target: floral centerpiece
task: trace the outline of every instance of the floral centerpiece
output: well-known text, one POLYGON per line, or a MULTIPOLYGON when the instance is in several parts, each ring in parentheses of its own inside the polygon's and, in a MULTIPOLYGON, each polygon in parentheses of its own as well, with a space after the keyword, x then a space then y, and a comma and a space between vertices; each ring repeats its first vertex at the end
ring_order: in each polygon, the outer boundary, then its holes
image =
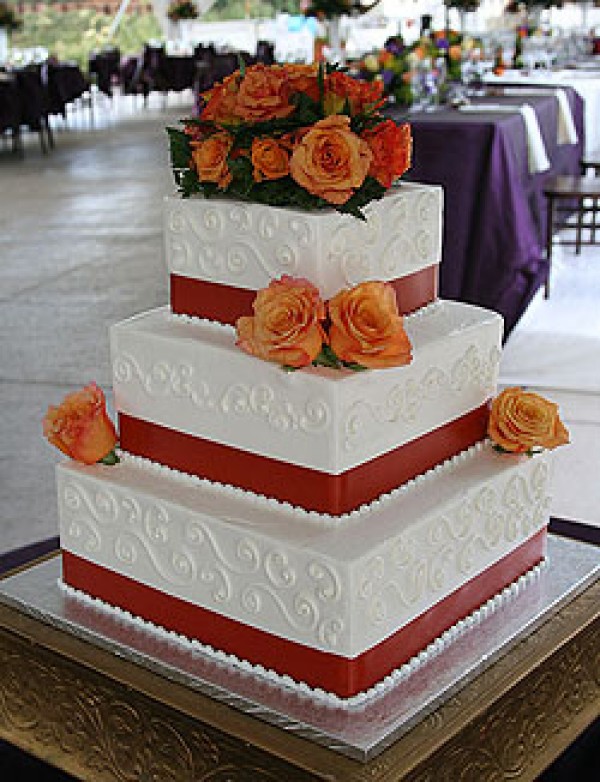
POLYGON ((190 20, 198 18, 199 14, 195 4, 189 0, 172 0, 169 4, 167 11, 167 16, 172 22, 176 22, 184 20, 190 20))
POLYGON ((22 21, 8 4, 4 2, 0 2, 0 28, 10 32, 20 29, 22 26, 22 21))
POLYGON ((309 65, 259 65, 237 71, 204 95, 198 117, 183 119, 183 128, 169 128, 172 164, 176 181, 183 197, 198 193, 206 197, 223 196, 277 206, 287 206, 310 210, 331 208, 363 218, 362 208, 372 200, 381 198, 394 181, 409 168, 411 156, 411 136, 409 125, 398 125, 379 112, 383 102, 383 84, 356 80, 335 68, 309 65))
POLYGON ((423 36, 411 45, 406 45, 400 35, 388 39, 383 50, 366 55, 358 65, 360 77, 370 81, 381 80, 386 94, 393 97, 396 103, 406 106, 412 105, 414 98, 414 81, 420 68, 427 67, 435 70, 439 61, 443 58, 449 79, 455 81, 461 80, 462 60, 481 47, 481 43, 475 38, 463 35, 453 30, 439 30, 423 36))

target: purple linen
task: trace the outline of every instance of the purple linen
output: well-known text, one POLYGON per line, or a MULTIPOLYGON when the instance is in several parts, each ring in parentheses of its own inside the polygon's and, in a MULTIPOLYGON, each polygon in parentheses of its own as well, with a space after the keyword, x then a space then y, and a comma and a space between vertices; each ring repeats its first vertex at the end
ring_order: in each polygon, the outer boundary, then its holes
MULTIPOLYGON (((558 145, 556 137, 558 105, 554 96, 528 96, 522 100, 534 106, 551 165, 550 171, 534 175, 529 174, 524 123, 519 113, 462 113, 449 107, 428 113, 416 113, 404 116, 392 111, 394 118, 411 122, 414 142, 413 165, 405 179, 443 185, 445 201, 442 263, 440 269, 440 296, 491 308, 504 316, 506 337, 512 330, 545 278, 547 267, 544 252, 546 213, 542 191, 545 178, 561 173, 577 173, 583 144, 583 103, 573 90, 567 90, 579 138, 578 145, 558 145)), ((490 102, 516 105, 518 98, 502 98, 495 95, 489 98, 490 102)))
POLYGON ((16 78, 13 76, 0 81, 0 133, 4 133, 9 130, 14 134, 18 133, 21 117, 21 98, 16 78))

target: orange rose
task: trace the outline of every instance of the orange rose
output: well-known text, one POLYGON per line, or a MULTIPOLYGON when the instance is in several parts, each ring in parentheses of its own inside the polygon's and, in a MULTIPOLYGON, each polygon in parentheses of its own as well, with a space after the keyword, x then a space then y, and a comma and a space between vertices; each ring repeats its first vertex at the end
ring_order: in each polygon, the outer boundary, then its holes
POLYGON ((328 313, 331 320, 329 335, 331 349, 340 360, 374 369, 405 365, 412 360, 410 341, 404 330, 402 319, 398 312, 395 292, 389 284, 379 281, 363 282, 350 290, 343 290, 328 302, 328 313))
POLYGON ((534 393, 525 391, 517 386, 506 389, 492 401, 488 426, 488 434, 493 443, 502 450, 514 453, 527 453, 538 447, 551 449, 569 442, 569 434, 559 417, 557 405, 534 393))
POLYGON ((259 139, 255 138, 252 143, 251 156, 253 167, 253 177, 255 181, 272 180, 284 177, 289 174, 289 154, 285 147, 280 144, 276 139, 272 138, 259 139))
POLYGON ((448 52, 450 59, 456 62, 460 61, 462 58, 462 48, 460 44, 456 44, 449 47, 448 52))
POLYGON ((212 182, 217 184, 219 188, 225 189, 233 179, 227 164, 228 155, 233 143, 233 137, 225 131, 221 131, 214 134, 203 141, 191 143, 192 151, 192 167, 196 170, 200 182, 212 182))
POLYGON ((72 459, 87 464, 93 464, 110 455, 118 440, 114 425, 107 415, 104 395, 102 391, 94 382, 79 391, 67 395, 59 407, 50 406, 43 421, 43 432, 48 441, 72 459))
POLYGON ((350 118, 344 115, 333 115, 316 123, 303 137, 294 150, 290 162, 290 172, 294 180, 309 192, 322 198, 328 202, 337 205, 344 204, 363 183, 371 164, 372 154, 367 144, 350 130, 350 118))
POLYGON ((412 142, 410 126, 406 123, 399 126, 389 119, 362 133, 362 137, 368 144, 373 156, 368 174, 377 179, 383 187, 389 188, 394 180, 410 168, 411 160, 412 142))
POLYGON ((201 112, 201 120, 221 124, 239 124, 240 120, 235 113, 239 88, 239 83, 240 75, 238 70, 235 73, 225 78, 222 83, 215 85, 213 89, 202 95, 207 102, 201 112))
POLYGON ((292 93, 303 93, 307 95, 314 101, 318 101, 320 97, 318 79, 318 70, 316 65, 312 64, 286 64, 283 67, 291 88, 292 93))
POLYGON ((283 69, 272 68, 259 64, 248 68, 240 84, 236 102, 235 115, 246 122, 260 122, 287 117, 295 110, 294 104, 290 104, 290 85, 283 69))
POLYGON ((333 115, 342 111, 347 100, 349 102, 351 115, 356 115, 380 106, 384 102, 383 93, 383 82, 379 81, 368 82, 355 79, 340 71, 335 71, 328 75, 325 81, 324 108, 326 115, 333 115))
POLYGON ((240 317, 236 324, 238 339, 237 344, 246 352, 265 360, 296 368, 308 365, 317 357, 326 338, 322 325, 325 315, 325 306, 320 297, 318 289, 306 280, 284 276, 279 280, 273 280, 267 288, 258 292, 253 305, 254 316, 240 317))

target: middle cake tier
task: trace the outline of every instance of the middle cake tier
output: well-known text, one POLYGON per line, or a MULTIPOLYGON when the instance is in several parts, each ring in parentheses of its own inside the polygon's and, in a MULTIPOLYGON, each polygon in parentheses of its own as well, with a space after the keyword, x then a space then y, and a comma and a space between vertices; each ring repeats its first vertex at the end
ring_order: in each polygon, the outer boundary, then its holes
POLYGON ((405 328, 413 346, 413 361, 407 366, 359 373, 318 367, 291 372, 243 353, 235 344, 235 331, 230 327, 199 320, 173 316, 168 308, 157 309, 122 322, 111 328, 113 380, 122 449, 180 471, 244 489, 322 513, 340 515, 372 501, 485 437, 490 397, 495 394, 502 330, 501 318, 495 313, 462 303, 440 301, 405 319, 405 328))

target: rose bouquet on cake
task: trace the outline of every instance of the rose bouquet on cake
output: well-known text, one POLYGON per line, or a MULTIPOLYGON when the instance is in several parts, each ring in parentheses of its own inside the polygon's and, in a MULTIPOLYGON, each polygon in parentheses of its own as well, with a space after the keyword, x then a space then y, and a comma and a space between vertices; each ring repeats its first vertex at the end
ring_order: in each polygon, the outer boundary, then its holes
POLYGON ((398 311, 396 296, 392 286, 382 281, 372 281, 361 283, 350 289, 340 290, 330 301, 323 301, 317 288, 306 279, 283 276, 258 293, 253 304, 253 315, 240 317, 236 322, 237 344, 244 351, 258 358, 278 364, 289 371, 310 365, 357 371, 402 366, 412 361, 412 345, 404 329, 403 319, 398 311))
POLYGON ((183 120, 183 128, 169 128, 172 163, 176 182, 182 195, 223 196, 276 206, 286 206, 304 209, 332 208, 363 218, 362 208, 372 200, 379 199, 411 165, 411 133, 408 125, 398 125, 380 113, 384 101, 382 84, 356 80, 334 67, 303 65, 264 66, 259 64, 236 72, 204 94, 198 116, 183 120))

